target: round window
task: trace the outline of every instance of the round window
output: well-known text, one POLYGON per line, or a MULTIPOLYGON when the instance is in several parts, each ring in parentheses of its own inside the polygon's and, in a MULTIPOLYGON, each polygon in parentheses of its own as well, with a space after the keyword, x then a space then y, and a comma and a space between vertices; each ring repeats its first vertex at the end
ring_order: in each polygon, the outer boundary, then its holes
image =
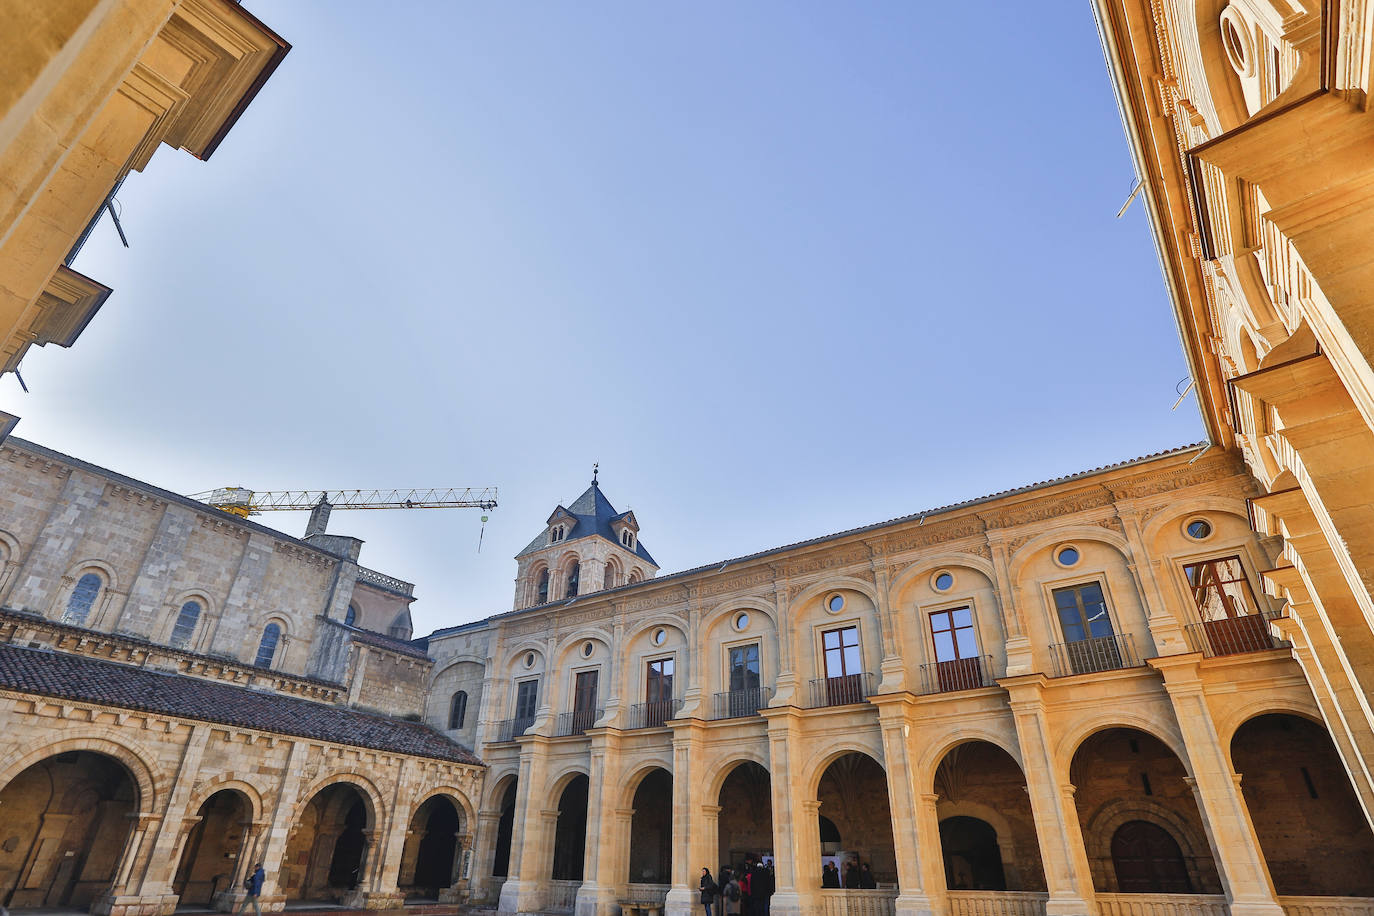
POLYGON ((1188 536, 1199 541, 1206 538, 1212 533, 1212 527, 1205 519, 1195 519, 1188 522, 1186 529, 1188 536))
POLYGON ((742 612, 737 615, 734 621, 735 630, 743 631, 747 629, 750 621, 749 614, 742 612))
POLYGON ((1069 546, 1061 548, 1057 555, 1057 560, 1059 564, 1066 567, 1075 565, 1079 561, 1080 557, 1079 551, 1074 547, 1069 546))
POLYGON ((845 605, 845 600, 843 596, 839 594, 835 594, 830 597, 827 602, 827 607, 830 612, 836 613, 842 610, 845 605))
POLYGON ((667 635, 666 630, 660 628, 653 633, 652 640, 653 645, 660 646, 666 642, 667 635))
POLYGON ((584 657, 590 657, 594 651, 594 645, 589 641, 583 645, 582 653, 584 657))
POLYGON ((526 654, 525 661, 525 667, 530 668, 534 667, 535 661, 535 654, 531 652, 526 654))
POLYGON ((954 581, 952 574, 948 572, 939 572, 934 579, 934 588, 938 591, 944 592, 952 588, 954 581))

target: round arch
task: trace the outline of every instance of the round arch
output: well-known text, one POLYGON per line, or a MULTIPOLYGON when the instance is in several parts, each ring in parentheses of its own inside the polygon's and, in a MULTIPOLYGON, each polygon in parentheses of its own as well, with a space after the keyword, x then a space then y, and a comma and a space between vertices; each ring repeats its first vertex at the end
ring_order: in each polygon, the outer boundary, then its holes
POLYGON ((965 568, 981 574, 995 587, 996 583, 996 571, 991 561, 979 555, 956 551, 943 553, 932 557, 923 557, 904 569, 890 582, 889 591, 894 598, 902 592, 923 579, 927 579, 938 570, 946 568, 965 568))
MULTIPOLYGON (((704 782, 708 788, 704 796, 708 799, 718 799, 722 788, 732 772, 740 766, 749 763, 754 763, 769 771, 769 762, 763 755, 747 750, 734 753, 722 760, 718 761, 706 771, 704 782)), ((716 803, 712 800, 709 804, 716 803)))
POLYGON ((1141 532, 1143 543, 1149 548, 1154 548, 1159 538, 1167 528, 1195 515, 1206 512, 1230 516, 1248 524, 1244 512, 1237 509, 1233 501, 1217 496, 1190 497, 1186 507, 1173 511, 1161 512, 1147 521, 1141 532))
POLYGON ((751 596, 728 599, 717 603, 702 615, 700 626, 701 633, 707 632, 720 621, 740 611, 755 611, 764 615, 776 630, 777 626, 777 611, 773 604, 763 599, 751 596))
POLYGON ((461 664, 475 664, 485 669, 488 659, 484 656, 480 657, 470 653, 461 653, 444 659, 441 665, 436 666, 429 681, 434 682, 443 673, 461 664))
POLYGON ((0 761, 0 790, 4 789, 17 776, 29 767, 50 757, 73 751, 88 751, 112 758, 120 763, 128 773, 137 790, 136 806, 139 814, 152 814, 160 807, 162 795, 158 771, 152 762, 156 758, 146 750, 122 735, 117 736, 109 729, 99 732, 69 737, 28 751, 16 750, 0 761))
POLYGON ((679 615, 670 613, 654 618, 637 628, 627 636, 626 645, 631 645, 636 641, 655 630, 660 628, 674 630, 680 639, 686 642, 689 627, 687 621, 679 615))
POLYGON ((849 754, 858 754, 869 757, 885 772, 887 770, 885 758, 881 751, 880 742, 878 747, 866 746, 851 740, 842 745, 833 747, 815 763, 807 773, 803 782, 807 789, 807 798, 817 798, 820 783, 829 767, 840 758, 849 754))
POLYGON ((1015 739, 1014 726, 1008 726, 998 731, 980 724, 960 724, 931 739, 916 762, 916 770, 926 791, 932 791, 939 766, 951 752, 967 744, 986 743, 1004 752, 1015 764, 1025 779, 1025 768, 1018 744, 1015 739))
POLYGON ((486 783, 487 787, 485 798, 482 804, 482 811, 498 812, 501 808, 506 792, 510 785, 517 783, 519 775, 518 769, 511 769, 499 774, 491 774, 486 783))
POLYGON ((262 791, 250 783, 230 773, 213 777, 195 788, 185 807, 188 812, 195 812, 216 793, 228 790, 238 792, 248 804, 250 819, 256 821, 263 817, 262 791))
POLYGON ((463 821, 464 829, 468 832, 474 831, 476 814, 468 797, 460 788, 451 784, 425 787, 410 806, 410 818, 424 804, 434 798, 441 797, 452 803, 459 813, 463 821))
POLYGON ((1160 741, 1178 758, 1189 778, 1193 775, 1180 732, 1175 725, 1162 717, 1153 719, 1119 710, 1111 710, 1091 715, 1075 724, 1063 734, 1058 742, 1055 757, 1061 770, 1058 775, 1067 783, 1073 760, 1086 742, 1096 734, 1116 728, 1136 730, 1160 741))
POLYGON ((1185 857, 1210 856, 1210 846, 1205 836, 1166 806, 1141 799, 1123 799, 1105 804, 1088 818, 1083 829, 1084 842, 1090 857, 1106 860, 1111 859, 1111 839, 1122 825, 1132 820, 1141 820, 1153 823, 1167 831, 1179 845, 1185 857))
POLYGON ((64 577, 76 580, 84 573, 93 571, 101 574, 104 579, 104 589, 119 591, 121 587, 119 579, 113 566, 108 562, 93 558, 88 558, 76 562, 68 567, 64 577))
POLYGON ((1033 537, 1015 551, 1010 562, 1008 579, 1014 584, 1019 583, 1027 565, 1032 562, 1040 551, 1059 543, 1068 541, 1100 543, 1116 551, 1127 565, 1134 562, 1129 544, 1124 535, 1113 530, 1090 524, 1078 524, 1066 526, 1042 533, 1033 537))
POLYGON ((578 764, 574 764, 562 768, 548 778, 545 785, 544 798, 550 800, 557 801, 569 784, 579 776, 590 778, 589 770, 578 764))
POLYGON ((387 820, 388 810, 376 785, 364 774, 349 770, 335 772, 322 776, 315 780, 307 790, 301 793, 292 813, 292 824, 297 821, 306 807, 319 793, 333 785, 342 784, 350 785, 357 789, 364 802, 367 814, 367 829, 376 829, 387 820))
POLYGON ((789 606, 800 606, 825 593, 838 590, 847 589, 861 593, 878 607, 879 601, 877 590, 873 583, 866 580, 848 576, 835 576, 814 583, 806 587, 794 598, 789 601, 789 606))
POLYGON ((1215 717, 1216 732, 1223 745, 1228 763, 1235 773, 1234 763, 1231 757, 1231 747, 1238 732, 1249 722, 1266 715, 1291 715, 1308 721, 1324 730, 1330 732, 1314 702, 1307 698, 1276 695, 1256 698, 1215 717))
POLYGON ((670 761, 659 758, 637 761, 635 768, 622 783, 618 808, 632 808, 635 794, 643 780, 656 770, 664 770, 672 777, 673 769, 670 761))

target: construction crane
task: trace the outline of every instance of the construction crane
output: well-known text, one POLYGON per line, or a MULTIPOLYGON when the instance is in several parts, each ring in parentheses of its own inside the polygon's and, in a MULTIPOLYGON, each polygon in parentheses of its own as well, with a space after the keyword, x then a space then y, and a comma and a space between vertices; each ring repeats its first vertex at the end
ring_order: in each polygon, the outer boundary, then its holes
POLYGON ((497 506, 497 491, 496 487, 484 488, 412 489, 255 491, 240 487, 226 487, 189 496, 197 500, 241 518, 267 511, 289 511, 312 510, 322 506, 331 509, 473 508, 488 510, 497 506))

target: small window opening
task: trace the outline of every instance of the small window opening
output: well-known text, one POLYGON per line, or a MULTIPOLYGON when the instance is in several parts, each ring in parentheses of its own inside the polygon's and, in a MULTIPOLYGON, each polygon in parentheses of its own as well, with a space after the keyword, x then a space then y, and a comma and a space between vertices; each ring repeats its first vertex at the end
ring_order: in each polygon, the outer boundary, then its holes
POLYGON ((1147 773, 1141 772, 1141 781, 1144 794, 1147 796, 1153 796, 1152 787, 1147 773))
POLYGON ((1304 767, 1300 767, 1300 771, 1304 780, 1309 796, 1313 799, 1317 799, 1319 796, 1309 772, 1308 768, 1304 767))

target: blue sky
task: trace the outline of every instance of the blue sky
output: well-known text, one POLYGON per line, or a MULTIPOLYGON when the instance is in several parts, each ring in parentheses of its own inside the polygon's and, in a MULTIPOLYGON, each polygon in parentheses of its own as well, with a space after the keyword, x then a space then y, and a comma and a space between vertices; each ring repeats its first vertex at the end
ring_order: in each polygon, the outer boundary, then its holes
MULTIPOLYGON (((129 251, 105 220, 75 266, 116 290, 74 349, 34 349, 22 367, 31 395, 7 378, 6 407, 23 416, 18 435, 183 493, 236 484, 256 488, 500 486, 480 555, 475 510, 335 513, 329 530, 365 538, 363 563, 417 583, 416 633, 509 609, 516 554, 557 504, 576 498, 599 460, 604 491, 618 508, 636 510, 644 544, 669 572, 1192 442, 1204 436, 1192 398, 1170 411, 1186 369, 1141 204, 1115 219, 1135 179, 1087 4, 766 3, 398 4, 250 0, 249 6, 295 48, 208 164, 166 147, 119 194, 129 251)), ((259 520, 300 535, 304 518, 278 512, 259 520)))

